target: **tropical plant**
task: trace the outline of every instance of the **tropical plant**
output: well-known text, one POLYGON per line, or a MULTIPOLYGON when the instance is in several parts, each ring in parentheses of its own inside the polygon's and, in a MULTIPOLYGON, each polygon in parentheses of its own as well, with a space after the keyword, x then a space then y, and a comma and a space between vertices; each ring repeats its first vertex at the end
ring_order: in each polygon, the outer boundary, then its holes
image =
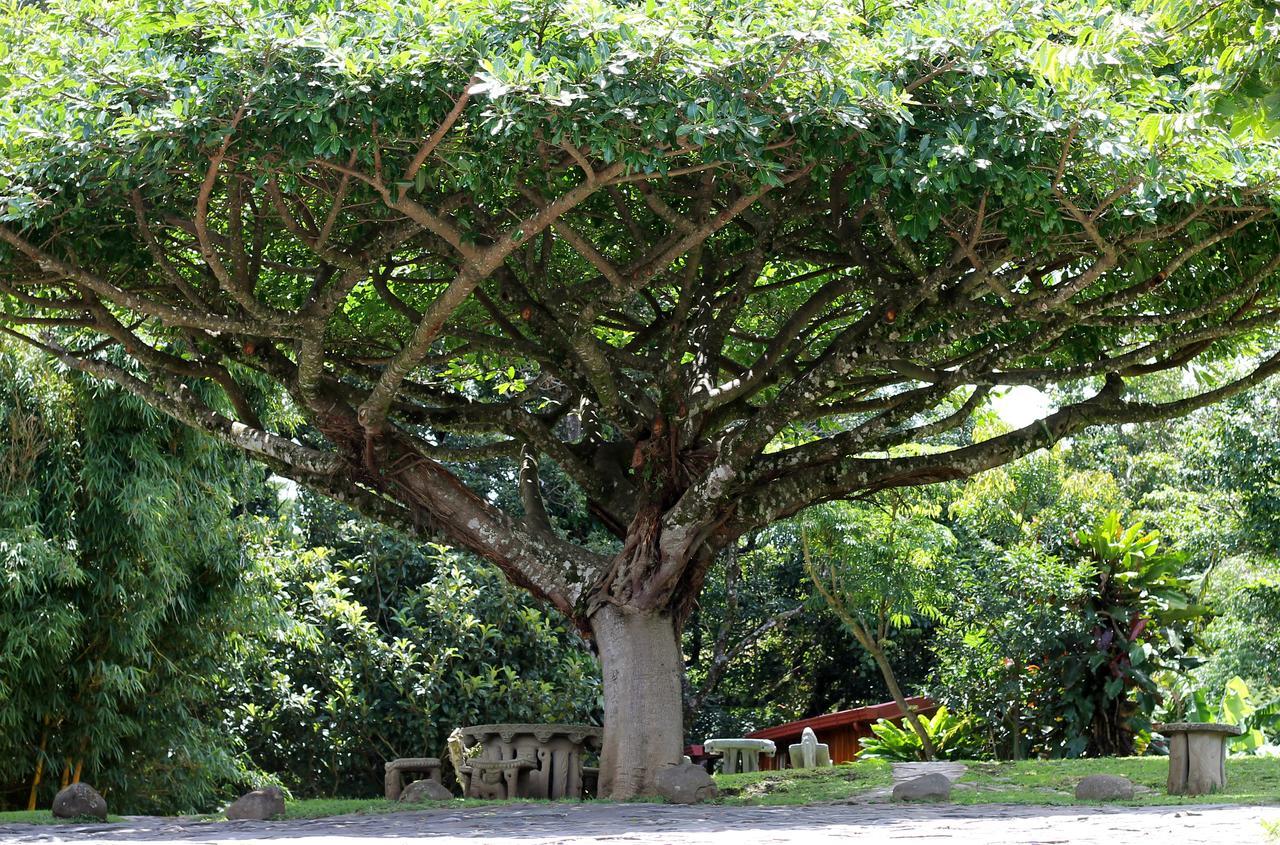
POLYGON ((1166 671, 1185 673, 1200 661, 1194 656, 1195 636, 1209 616, 1199 601, 1199 585, 1186 577, 1187 557, 1162 547, 1155 532, 1143 532, 1139 524, 1124 526, 1114 508, 1127 504, 1115 479, 1098 469, 1070 472, 1060 454, 1045 454, 988 474, 966 485, 950 510, 966 554, 960 559, 948 614, 934 643, 939 662, 931 692, 942 701, 981 717, 994 753, 1002 757, 1130 754, 1149 727, 1152 713, 1163 694, 1159 683, 1166 671))
POLYGON ((1208 689, 1201 687, 1187 688, 1189 684, 1175 686, 1176 695, 1172 699, 1163 717, 1163 721, 1207 722, 1234 725, 1243 731, 1242 735, 1231 738, 1228 746, 1231 752, 1245 754, 1269 753, 1273 756, 1280 752, 1276 739, 1280 739, 1280 699, 1260 703, 1243 679, 1235 676, 1225 684, 1221 697, 1214 703, 1210 702, 1208 689))
POLYGON ((1089 573, 1088 586, 1078 610, 1094 644, 1065 674, 1060 709, 1067 731, 1076 735, 1067 745, 1068 754, 1077 747, 1092 756, 1132 755, 1135 735, 1150 730, 1151 716, 1162 695, 1152 674, 1161 670, 1186 671, 1200 661, 1189 655, 1195 624, 1210 616, 1208 609, 1195 603, 1196 590, 1180 574, 1184 564, 1182 556, 1162 550, 1156 532, 1145 532, 1140 522, 1122 527, 1119 514, 1112 511, 1096 528, 1078 539, 1089 573))
POLYGON ((921 734, 912 727, 902 726, 890 720, 880 718, 870 728, 874 736, 860 739, 860 758, 896 761, 914 761, 930 759, 955 760, 969 760, 981 758, 986 750, 986 745, 973 717, 953 715, 944 704, 931 716, 920 717, 919 722, 929 742, 923 744, 921 734))
POLYGON ((606 726, 600 788, 618 798, 651 791, 656 772, 681 754, 680 630, 718 553, 745 535, 821 502, 970 476, 1098 424, 1159 420, 1229 396, 1280 370, 1269 329, 1277 322, 1277 156, 1272 4, 1069 0, 853 4, 704 2, 321 0, 307 4, 245 0, 3 0, 0 13, 0 305, 5 330, 69 366, 118 383, 151 405, 378 519, 477 553, 595 638, 605 670, 606 726), (949 443, 996 385, 1083 382, 1097 388, 1034 424, 980 441, 949 443), (1257 364, 1153 403, 1125 398, 1129 382, 1242 353, 1257 364), (540 471, 553 462, 570 482, 593 531, 566 530, 547 517, 540 471), (291 414, 267 414, 247 387, 265 378, 278 385, 291 414), (503 473, 478 480, 464 470, 483 458, 502 459, 503 473))

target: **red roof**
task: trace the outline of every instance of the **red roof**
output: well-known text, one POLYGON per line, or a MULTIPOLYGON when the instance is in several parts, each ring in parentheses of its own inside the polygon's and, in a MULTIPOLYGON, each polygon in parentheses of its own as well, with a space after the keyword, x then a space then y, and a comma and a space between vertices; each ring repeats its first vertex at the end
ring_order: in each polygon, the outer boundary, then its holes
MULTIPOLYGON (((851 709, 806 719, 791 722, 750 733, 746 737, 756 739, 770 739, 776 742, 801 735, 807 726, 817 732, 858 723, 870 723, 882 718, 887 719, 898 719, 904 715, 894 701, 881 704, 851 709)), ((934 701, 925 696, 907 698, 908 703, 918 712, 926 712, 934 710, 937 706, 934 701)))

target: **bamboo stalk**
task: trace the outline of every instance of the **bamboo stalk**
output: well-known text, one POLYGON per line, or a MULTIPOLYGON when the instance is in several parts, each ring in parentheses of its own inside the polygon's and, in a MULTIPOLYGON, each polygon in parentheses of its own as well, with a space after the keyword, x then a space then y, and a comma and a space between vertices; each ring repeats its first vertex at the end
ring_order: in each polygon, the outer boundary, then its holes
POLYGON ((36 805, 38 788, 42 778, 44 766, 44 753, 47 747, 49 719, 46 715, 43 722, 43 727, 37 760, 36 770, 30 790, 27 806, 27 811, 35 811, 36 805))
POLYGON ((85 759, 81 758, 76 762, 72 779, 72 783, 76 784, 80 783, 84 760, 85 759))

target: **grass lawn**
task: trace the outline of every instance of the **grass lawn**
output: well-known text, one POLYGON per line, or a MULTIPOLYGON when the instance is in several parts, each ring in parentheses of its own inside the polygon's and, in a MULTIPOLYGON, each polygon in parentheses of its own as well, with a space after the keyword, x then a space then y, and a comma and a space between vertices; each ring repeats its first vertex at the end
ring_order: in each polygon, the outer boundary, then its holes
MULTIPOLYGON (((1218 803, 1255 804, 1280 804, 1280 758, 1240 758, 1227 761, 1228 785, 1226 792, 1200 797, 1167 796, 1164 792, 1168 758, 1144 757, 1119 759, 1043 760, 1012 762, 967 762, 968 770, 951 794, 955 804, 1015 804, 1070 805, 1079 803, 1074 798, 1075 783, 1089 774, 1118 774, 1149 790, 1125 803, 1137 806, 1218 803)), ((848 800, 892 784, 892 765, 882 761, 860 761, 822 770, 791 770, 715 776, 722 795, 715 803, 727 805, 786 805, 848 800)), ((507 804, 511 802, 458 799, 406 805, 380 798, 338 799, 295 800, 287 802, 286 819, 311 819, 354 814, 366 815, 428 809, 456 809, 507 804)), ((0 824, 62 824, 48 810, 29 812, 0 812, 0 824)), ((220 819, 220 815, 209 815, 210 822, 220 819)), ((122 821, 119 816, 109 816, 109 821, 122 821)))
MULTIPOLYGON (((1129 805, 1164 805, 1210 803, 1280 804, 1280 758, 1244 758, 1227 760, 1228 784, 1226 792, 1196 797, 1169 796, 1164 793, 1168 761, 1165 757, 1109 759, 1039 760, 1002 763, 967 762, 968 770, 951 794, 955 804, 997 803, 1067 805, 1077 804, 1073 791, 1078 780, 1090 774, 1118 774, 1153 792, 1140 792, 1129 805)), ((873 788, 891 785, 891 765, 878 761, 864 761, 819 771, 790 770, 715 777, 722 792, 721 804, 797 804, 848 799, 873 788)))
POLYGON ((736 805, 781 805, 844 800, 871 789, 890 786, 892 782, 891 764, 883 761, 871 760, 843 764, 829 769, 768 771, 730 775, 716 775, 715 780, 722 794, 717 803, 736 805))
POLYGON ((959 782, 973 785, 974 789, 956 789, 952 795, 956 803, 1075 804, 1074 787, 1081 778, 1093 774, 1112 774, 1125 776, 1136 784, 1155 791, 1148 793, 1139 793, 1130 805, 1157 805, 1215 803, 1259 804, 1280 803, 1280 758, 1235 758, 1227 760, 1227 787, 1224 792, 1196 797, 1172 796, 1164 794, 1169 762, 1167 757, 1136 757, 1131 758, 1024 761, 1009 763, 969 762, 969 772, 959 782))

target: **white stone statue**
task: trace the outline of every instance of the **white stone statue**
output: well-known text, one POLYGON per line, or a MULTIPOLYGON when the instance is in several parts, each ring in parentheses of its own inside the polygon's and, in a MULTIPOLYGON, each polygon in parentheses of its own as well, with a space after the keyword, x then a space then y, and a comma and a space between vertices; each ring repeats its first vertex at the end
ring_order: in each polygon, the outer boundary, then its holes
POLYGON ((802 733, 801 743, 789 745, 789 756, 792 768, 807 768, 828 767, 832 766, 828 744, 818 743, 816 735, 811 727, 805 727, 802 733))

